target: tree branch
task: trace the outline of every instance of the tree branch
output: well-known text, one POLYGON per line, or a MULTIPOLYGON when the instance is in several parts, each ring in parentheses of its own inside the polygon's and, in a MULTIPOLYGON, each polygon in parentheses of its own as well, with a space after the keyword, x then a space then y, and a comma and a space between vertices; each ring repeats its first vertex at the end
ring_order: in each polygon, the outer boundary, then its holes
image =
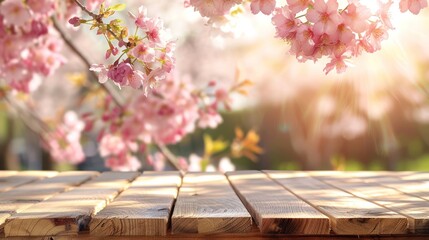
MULTIPOLYGON (((99 23, 103 24, 103 22, 99 15, 96 14, 90 11, 78 0, 74 0, 75 3, 86 13, 99 23)), ((119 41, 123 40, 119 38, 111 29, 107 28, 107 30, 113 37, 119 41)))
MULTIPOLYGON (((53 19, 54 26, 66 44, 81 60, 86 66, 88 69, 91 67, 91 63, 77 47, 61 28, 58 23, 56 19, 53 19)), ((111 95, 112 95, 115 102, 119 107, 123 106, 123 101, 120 95, 117 94, 115 90, 111 89, 109 85, 105 84, 101 84, 97 81, 98 77, 96 73, 92 71, 88 71, 91 76, 91 80, 92 79, 98 83, 103 89, 111 95)))
MULTIPOLYGON (((54 18, 54 26, 71 50, 76 53, 79 58, 86 64, 89 69, 91 65, 89 60, 79 50, 66 34, 62 30, 57 21, 54 18)), ((154 144, 157 148, 165 157, 172 165, 172 166, 178 170, 183 171, 180 167, 177 159, 175 156, 166 146, 157 143, 154 144)), ((73 1, 86 13, 99 23, 103 23, 100 16, 90 11, 78 0, 73 1)), ((113 91, 106 86, 108 85, 101 84, 106 91, 113 96, 113 98, 118 106, 123 107, 122 101, 112 92, 113 91)), ((108 28, 107 31, 114 37, 119 41, 123 40, 108 28)), ((91 71, 91 75, 93 76, 95 80, 99 78, 95 73, 91 71)))
POLYGON ((171 151, 164 145, 159 144, 155 144, 155 145, 157 148, 164 156, 173 166, 176 170, 184 171, 183 170, 180 166, 177 159, 171 151))

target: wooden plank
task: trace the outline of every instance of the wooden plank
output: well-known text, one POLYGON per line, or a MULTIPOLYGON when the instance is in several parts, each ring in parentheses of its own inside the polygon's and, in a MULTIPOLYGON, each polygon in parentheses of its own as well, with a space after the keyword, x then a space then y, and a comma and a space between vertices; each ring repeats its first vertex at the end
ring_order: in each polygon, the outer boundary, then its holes
POLYGON ((75 171, 70 172, 63 172, 51 178, 47 178, 24 185, 15 188, 9 191, 5 192, 0 195, 0 206, 2 202, 39 202, 47 199, 51 197, 55 194, 66 190, 80 184, 85 181, 97 175, 97 172, 75 171))
POLYGON ((337 234, 400 234, 407 233, 407 218, 375 204, 357 197, 333 187, 316 179, 309 177, 307 173, 300 172, 267 171, 268 175, 284 187, 292 192, 313 206, 326 215, 330 217, 332 231, 337 234))
POLYGON ((259 227, 262 233, 277 233, 300 234, 329 234, 330 230, 329 222, 329 218, 318 211, 267 177, 267 175, 258 171, 241 171, 239 172, 229 172, 226 174, 236 192, 246 206, 259 227))
POLYGON ((10 176, 15 175, 19 172, 18 171, 8 170, 0 170, 0 179, 5 178, 3 177, 8 177, 10 176))
POLYGON ((100 175, 100 176, 84 184, 79 187, 57 195, 45 201, 38 203, 27 209, 8 218, 5 224, 4 231, 6 237, 13 236, 45 236, 68 235, 76 235, 81 231, 87 230, 89 222, 92 216, 105 207, 108 202, 129 185, 129 182, 139 174, 136 172, 115 173, 107 172, 100 175))
POLYGON ((388 176, 366 176, 356 171, 353 176, 365 182, 370 183, 375 183, 391 188, 395 189, 404 193, 418 197, 423 199, 429 202, 429 180, 424 180, 428 177, 426 172, 415 173, 413 172, 408 172, 396 174, 392 174, 388 176))
POLYGON ((219 173, 189 173, 184 176, 182 186, 180 189, 172 218, 172 233, 209 233, 232 232, 246 232, 250 231, 252 224, 251 217, 242 203, 229 184, 225 176, 219 173))
POLYGON ((418 172, 410 171, 406 171, 404 172, 398 172, 393 175, 393 176, 398 177, 402 180, 409 181, 429 181, 429 172, 418 172))
POLYGON ((182 178, 181 174, 175 171, 167 171, 161 172, 149 171, 145 171, 143 174, 132 182, 132 187, 148 187, 152 186, 157 187, 177 187, 181 186, 182 182, 182 178))
POLYGON ((179 172, 144 172, 141 176, 134 180, 130 187, 120 194, 114 201, 92 218, 89 226, 91 235, 98 236, 165 236, 167 233, 169 218, 177 192, 181 182, 181 176, 179 172))
POLYGON ((8 191, 19 186, 33 182, 40 179, 52 177, 58 174, 54 171, 24 171, 16 174, 9 174, 5 173, 4 176, 0 177, 0 192, 3 192, 8 191))
POLYGON ((395 189, 385 187, 377 183, 365 183, 362 179, 350 178, 349 179, 336 176, 326 176, 322 177, 317 177, 321 180, 344 191, 348 192, 354 195, 378 204, 403 215, 408 218, 410 231, 414 233, 429 233, 429 202, 426 201, 420 198, 405 194, 395 189))

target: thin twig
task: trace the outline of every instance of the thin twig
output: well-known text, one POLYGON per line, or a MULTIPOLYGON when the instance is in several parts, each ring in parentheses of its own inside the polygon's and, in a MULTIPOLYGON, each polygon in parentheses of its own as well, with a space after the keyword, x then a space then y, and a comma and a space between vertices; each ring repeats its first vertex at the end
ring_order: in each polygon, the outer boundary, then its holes
MULTIPOLYGON (((78 55, 87 66, 89 68, 91 65, 89 61, 79 50, 74 44, 66 35, 61 29, 56 21, 54 19, 54 25, 57 30, 66 43, 71 49, 74 52, 78 55)), ((166 146, 159 144, 155 144, 156 147, 177 170, 184 171, 180 167, 177 159, 174 155, 166 146)), ((73 1, 85 12, 95 20, 99 23, 104 23, 100 17, 100 16, 90 11, 78 0, 73 1)), ((118 100, 112 92, 106 86, 102 84, 105 90, 112 95, 114 99, 118 106, 123 107, 122 101, 118 100)), ((122 41, 114 32, 107 28, 107 30, 113 37, 119 41, 122 41)), ((90 73, 97 79, 97 77, 94 72, 90 73)))
MULTIPOLYGON (((75 3, 85 12, 95 20, 99 23, 102 24, 103 24, 103 22, 100 16, 90 11, 78 0, 74 0, 75 3)), ((113 37, 119 41, 123 40, 119 38, 111 29, 107 28, 107 30, 113 37)))
POLYGON ((23 122, 29 129, 38 134, 43 135, 43 132, 49 132, 49 128, 40 118, 30 111, 27 111, 22 108, 19 104, 15 103, 15 101, 11 99, 7 96, 4 96, 3 99, 11 108, 15 110, 16 114, 23 122), (30 118, 35 120, 36 121, 31 121, 29 120, 30 118), (39 124, 34 124, 37 122, 39 124))
MULTIPOLYGON (((61 37, 69 48, 81 59, 88 69, 92 66, 90 62, 72 41, 61 28, 56 20, 57 19, 53 19, 54 26, 56 30, 57 30, 61 37)), ((111 95, 113 96, 113 99, 117 105, 121 107, 123 104, 122 105, 123 100, 121 98, 113 89, 109 88, 109 86, 105 84, 101 84, 97 81, 98 77, 96 73, 92 71, 88 71, 91 76, 91 80, 92 79, 98 83, 103 89, 111 95)))
POLYGON ((155 145, 160 152, 166 157, 176 170, 182 170, 180 166, 179 165, 177 158, 174 155, 166 146, 159 144, 155 144, 155 145))

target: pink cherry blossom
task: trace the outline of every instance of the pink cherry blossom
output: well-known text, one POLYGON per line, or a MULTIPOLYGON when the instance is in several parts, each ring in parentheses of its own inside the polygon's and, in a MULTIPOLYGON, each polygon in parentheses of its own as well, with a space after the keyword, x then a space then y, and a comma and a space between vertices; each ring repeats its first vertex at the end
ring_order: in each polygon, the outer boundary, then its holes
POLYGON ((133 48, 132 52, 132 56, 144 62, 145 62, 149 63, 154 61, 155 59, 155 50, 144 43, 140 43, 140 44, 133 48))
POLYGON ((315 2, 312 9, 309 9, 306 16, 309 21, 314 23, 313 32, 317 35, 321 35, 325 33, 329 35, 334 35, 337 29, 337 27, 342 21, 340 16, 338 13, 338 4, 336 0, 329 0, 326 2, 323 0, 315 0, 315 2))
POLYGON ((427 7, 428 5, 428 4, 427 0, 401 0, 400 3, 400 8, 401 12, 404 12, 409 11, 414 14, 416 15, 419 14, 420 10, 427 7))
POLYGON ((77 164, 83 161, 85 157, 82 147, 80 143, 81 133, 85 126, 84 122, 78 117, 76 113, 72 111, 65 112, 63 123, 59 124, 55 130, 51 132, 45 134, 43 137, 45 140, 46 145, 45 146, 49 151, 53 159, 58 162, 67 162, 73 164, 77 164))
POLYGON ((276 10, 275 14, 272 18, 273 23, 276 28, 277 36, 286 39, 290 39, 294 38, 297 31, 298 27, 301 23, 300 19, 295 18, 295 14, 287 7, 283 7, 276 10))
POLYGON ((105 166, 113 170, 114 171, 137 171, 141 167, 141 163, 136 157, 131 155, 123 154, 124 155, 108 157, 105 162, 105 166))
POLYGON ((7 26, 8 25, 24 26, 31 18, 30 10, 28 8, 24 3, 22 0, 6 0, 0 3, 0 14, 3 15, 3 20, 7 26))
POLYGON ((129 79, 132 78, 133 74, 133 68, 131 64, 129 63, 122 62, 117 65, 114 65, 110 67, 108 71, 107 76, 111 79, 118 85, 120 86, 127 85, 129 79))
POLYGON ((218 112, 217 109, 214 108, 214 105, 211 106, 206 108, 199 111, 199 115, 198 126, 201 128, 215 128, 223 121, 222 118, 218 112))
POLYGON ((370 10, 366 7, 360 4, 349 4, 347 8, 342 14, 343 20, 346 25, 350 27, 353 31, 357 33, 361 33, 365 31, 368 27, 369 26, 369 22, 368 20, 371 15, 371 14, 370 10))
POLYGON ((92 71, 97 72, 98 74, 98 79, 100 83, 103 83, 107 82, 108 78, 108 69, 105 65, 101 64, 92 64, 89 70, 92 71))
POLYGON ((253 14, 257 14, 260 12, 261 12, 266 15, 270 15, 273 11, 275 9, 276 1, 274 0, 252 0, 251 3, 251 10, 253 14))
POLYGON ((146 22, 148 18, 147 15, 147 10, 144 6, 140 6, 138 9, 138 14, 139 15, 135 16, 131 13, 130 14, 135 20, 135 25, 142 29, 146 29, 146 22))
POLYGON ((313 3, 312 2, 311 0, 287 0, 287 5, 290 10, 295 14, 308 8, 309 4, 313 3))

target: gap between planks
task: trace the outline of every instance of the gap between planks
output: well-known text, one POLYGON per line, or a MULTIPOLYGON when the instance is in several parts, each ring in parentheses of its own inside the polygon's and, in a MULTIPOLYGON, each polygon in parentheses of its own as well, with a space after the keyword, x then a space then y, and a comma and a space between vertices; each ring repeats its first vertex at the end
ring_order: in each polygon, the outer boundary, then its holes
POLYGON ((128 185, 138 174, 137 172, 105 172, 97 177, 83 184, 78 188, 73 189, 67 192, 61 193, 45 201, 36 204, 12 216, 7 219, 4 228, 5 237, 14 236, 46 236, 69 235, 76 235, 81 231, 87 230, 90 219, 92 215, 104 208, 106 204, 115 198, 119 192, 123 191, 128 185))
POLYGON ((172 224, 172 234, 183 233, 202 233, 206 234, 210 233, 247 232, 251 230, 252 222, 252 218, 230 185, 225 175, 218 173, 187 173, 184 177, 174 208, 173 214, 171 218, 172 224))
POLYGON ((144 172, 141 176, 134 180, 129 188, 125 190, 111 203, 93 217, 89 226, 91 236, 165 236, 167 232, 170 215, 173 207, 173 203, 177 196, 178 188, 181 184, 181 174, 178 172, 144 172))
POLYGON ((258 171, 241 171, 237 172, 231 172, 225 173, 236 192, 252 215, 260 229, 261 233, 279 233, 296 234, 300 235, 305 234, 316 234, 321 235, 330 233, 329 218, 314 208, 291 193, 275 182, 269 179, 267 175, 258 171))
POLYGON ((376 235, 395 234, 404 234, 408 232, 408 223, 407 218, 392 211, 368 201, 362 199, 340 190, 311 177, 306 172, 264 171, 268 176, 299 197, 319 210, 330 218, 332 231, 336 234, 365 235, 378 234, 376 235))

